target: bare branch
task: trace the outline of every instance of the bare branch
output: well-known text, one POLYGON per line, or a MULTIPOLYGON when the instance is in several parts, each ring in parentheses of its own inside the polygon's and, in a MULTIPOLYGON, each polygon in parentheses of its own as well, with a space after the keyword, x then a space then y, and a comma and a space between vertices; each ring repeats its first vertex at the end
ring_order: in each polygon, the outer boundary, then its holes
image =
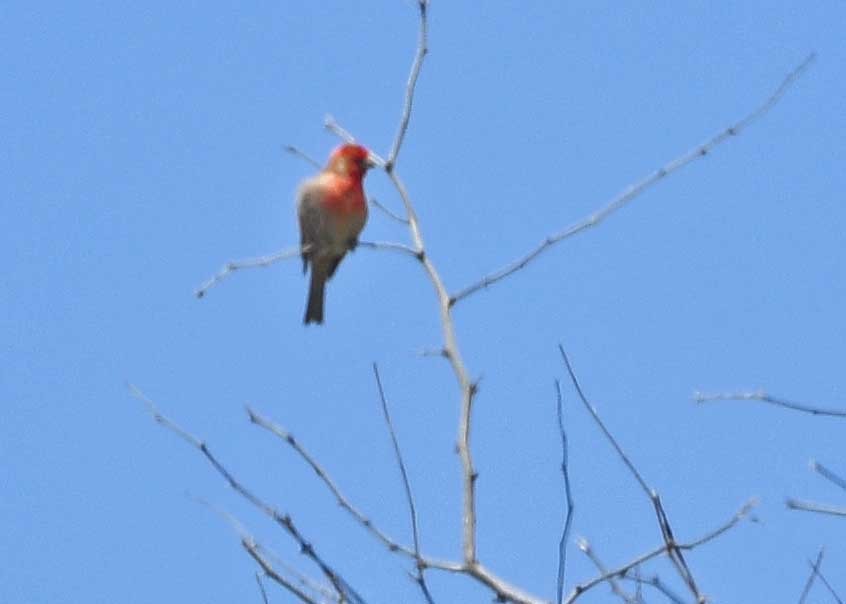
POLYGON ((335 592, 331 586, 322 583, 303 573, 283 560, 274 552, 259 544, 259 548, 263 553, 266 559, 273 562, 275 566, 294 578, 299 585, 304 589, 312 592, 321 603, 327 602, 340 603, 340 596, 335 592))
POLYGON ((365 528, 391 551, 415 560, 423 569, 433 569, 470 576, 493 590, 504 601, 519 604, 547 604, 544 600, 528 595, 506 582, 478 563, 472 565, 429 558, 422 554, 418 557, 414 550, 398 543, 381 531, 343 495, 325 470, 299 443, 292 435, 283 428, 261 416, 253 410, 248 408, 250 421, 270 431, 287 443, 307 462, 331 491, 342 508, 346 510, 365 528))
MULTIPOLYGON (((210 289, 238 270, 256 268, 266 268, 278 262, 298 257, 310 249, 310 244, 306 246, 287 248, 266 256, 233 261, 226 263, 221 270, 201 285, 195 292, 196 298, 203 298, 210 289)), ((376 242, 358 241, 357 247, 403 253, 412 257, 416 258, 418 254, 416 250, 406 245, 398 243, 377 241, 376 242)))
POLYGON ((414 249, 406 245, 398 243, 378 241, 373 242, 365 241, 359 241, 357 245, 359 247, 376 250, 380 250, 396 252, 410 256, 417 259, 419 253, 414 249))
POLYGON ((384 214, 393 220, 405 225, 408 225, 408 220, 399 215, 395 213, 384 205, 379 202, 376 198, 370 198, 369 200, 370 204, 382 211, 384 214))
MULTIPOLYGON (((609 572, 607 568, 598 557, 589 541, 585 538, 578 539, 578 547, 593 563, 601 575, 605 575, 609 572)), ((615 577, 609 577, 607 581, 609 584, 611 591, 625 602, 630 603, 636 601, 620 587, 619 583, 615 577)))
POLYGON ((496 597, 496 602, 511 602, 515 604, 546 604, 546 601, 539 599, 524 592, 515 586, 509 584, 492 573, 486 567, 479 563, 466 565, 462 572, 472 577, 492 590, 496 597))
POLYGON ((388 428, 398 466, 400 470, 410 514, 414 547, 414 554, 417 562, 415 580, 422 592, 428 604, 435 604, 425 580, 423 569, 425 568, 421 561, 420 541, 416 507, 407 472, 399 446, 394 426, 389 411, 387 402, 377 364, 372 364, 384 418, 388 428))
POLYGON ((803 604, 805 601, 808 594, 819 571, 819 568, 824 555, 824 548, 821 548, 818 554, 815 562, 811 566, 812 570, 807 580, 799 599, 799 604, 803 604))
POLYGON ((346 130, 338 124, 334 117, 330 113, 324 117, 324 127, 328 130, 347 143, 351 144, 356 142, 355 138, 346 130))
POLYGON ((731 529, 744 519, 748 517, 753 521, 758 521, 755 517, 750 515, 753 509, 757 506, 759 502, 757 498, 752 498, 743 504, 739 510, 728 522, 711 532, 706 534, 699 539, 684 545, 679 545, 679 549, 686 550, 692 550, 717 538, 731 529))
POLYGON ((622 578, 631 570, 650 560, 660 556, 667 551, 666 544, 659 547, 637 557, 628 563, 604 573, 590 580, 575 586, 564 601, 564 604, 571 604, 577 600, 582 594, 602 583, 618 577, 622 578))
POLYGON ((263 604, 269 604, 268 598, 261 578, 262 574, 258 572, 255 573, 255 578, 259 588, 262 599, 263 604))
POLYGON ((305 161, 318 170, 322 170, 322 165, 316 160, 298 148, 294 146, 290 145, 286 145, 285 150, 289 153, 305 161))
POLYGON ((668 548, 668 557, 674 565, 682 578, 688 586, 690 590, 696 598, 698 603, 704 603, 706 599, 699 590, 692 573, 684 558, 680 549, 676 547, 676 540, 674 535, 668 518, 659 495, 655 490, 652 490, 652 498, 661 530, 668 548))
POLYGON ((622 449, 618 442, 605 425, 594 406, 587 400, 568 357, 563 347, 559 343, 559 350, 574 387, 581 401, 625 464, 653 505, 661 532, 667 549, 668 556, 698 602, 704 602, 704 597, 701 593, 687 564, 682 553, 682 548, 678 547, 670 522, 659 495, 655 489, 649 487, 640 473, 622 449))
POLYGON ((642 585, 647 585, 652 587, 664 595, 669 600, 675 604, 686 604, 684 600, 663 583, 658 575, 654 575, 648 578, 636 577, 627 576, 622 579, 634 582, 639 586, 642 585))
POLYGON ((397 134, 386 162, 386 168, 389 172, 395 165, 410 122, 416 84, 420 74, 425 57, 428 52, 428 23, 427 16, 428 0, 418 0, 418 4, 420 19, 420 25, 417 49, 406 87, 405 101, 403 107, 403 111, 397 134))
POLYGON ((239 482, 213 454, 206 443, 190 434, 174 422, 160 413, 152 401, 133 385, 129 385, 132 395, 144 402, 155 421, 160 425, 172 431, 199 451, 213 467, 239 495, 276 522, 281 527, 296 541, 300 548, 300 552, 316 564, 340 595, 352 602, 365 602, 346 581, 320 557, 310 542, 304 537, 288 514, 283 514, 260 498, 239 482))
POLYGON ((719 527, 696 540, 686 543, 681 543, 670 546, 666 542, 659 547, 637 557, 623 565, 608 571, 590 580, 576 586, 564 601, 564 604, 571 604, 587 591, 600 584, 615 578, 622 578, 628 575, 632 570, 648 561, 670 552, 673 548, 684 551, 690 551, 715 539, 738 524, 742 519, 746 517, 751 509, 755 504, 755 500, 750 500, 741 507, 739 511, 735 513, 731 519, 719 527))
POLYGON ((409 195, 402 181, 395 170, 391 169, 387 173, 404 203, 409 222, 409 229, 417 252, 417 256, 434 288, 438 301, 444 341, 443 356, 448 360, 458 383, 461 394, 458 443, 457 447, 462 464, 463 502, 462 509, 463 533, 462 537, 464 564, 428 565, 433 568, 466 574, 489 587, 501 601, 517 604, 537 604, 545 601, 528 594, 497 577, 476 559, 476 521, 475 484, 477 477, 470 447, 470 433, 473 401, 477 392, 477 385, 471 379, 460 353, 451 312, 450 299, 442 278, 426 253, 418 219, 409 195))
MULTIPOLYGON (((370 157, 382 166, 400 196, 406 211, 409 230, 417 255, 433 286, 439 303, 444 343, 443 349, 456 377, 461 393, 461 409, 459 421, 458 449, 463 468, 463 503, 462 510, 463 532, 462 540, 465 565, 469 568, 476 567, 476 521, 475 484, 477 477, 470 448, 470 432, 473 400, 477 389, 470 377, 460 353, 451 314, 451 300, 441 276, 425 252, 425 245, 417 215, 406 188, 395 169, 395 161, 403 142, 410 118, 416 84, 426 52, 428 5, 427 0, 418 0, 421 32, 418 47, 407 84, 402 116, 397 137, 387 161, 372 152, 370 157)), ((353 140, 352 136, 329 116, 325 122, 326 127, 345 140, 353 140)))
POLYGON ((790 498, 786 499, 786 506, 790 509, 844 517, 846 517, 846 508, 838 507, 790 498))
POLYGON ((762 390, 748 392, 731 392, 711 394, 706 394, 699 392, 695 392, 693 397, 695 402, 700 403, 719 401, 758 401, 768 403, 777 406, 810 414, 815 415, 846 418, 846 410, 841 410, 829 408, 823 408, 795 402, 789 400, 772 397, 762 390))
POLYGON ((627 188, 594 213, 559 232, 551 235, 527 254, 461 290, 452 297, 453 304, 504 279, 520 270, 554 245, 568 238, 598 225, 611 215, 663 179, 687 165, 706 156, 716 147, 727 140, 738 135, 748 126, 769 111, 781 98, 801 74, 805 72, 816 56, 811 53, 802 63, 789 73, 775 91, 755 110, 702 144, 688 151, 627 188))
MULTIPOLYGON (((306 604, 320 604, 318 601, 292 583, 285 577, 275 571, 269 561, 261 555, 259 547, 254 540, 248 537, 244 537, 241 542, 242 546, 247 552, 259 565, 262 569, 265 575, 273 580, 292 594, 296 596, 300 601, 306 604)), ((265 603, 267 602, 267 597, 257 572, 256 576, 260 586, 265 603)))
POLYGON ((808 563, 812 570, 827 589, 831 595, 838 604, 843 604, 843 601, 839 595, 834 589, 823 574, 820 572, 819 566, 808 560, 808 563))
POLYGON ((400 552, 413 559, 417 559, 415 551, 399 543, 382 531, 365 515, 349 501, 328 473, 310 453, 296 440, 292 434, 276 423, 262 416, 251 408, 246 408, 250 421, 254 424, 267 430, 275 435, 291 447, 314 471, 321 480, 329 489, 342 509, 346 511, 363 527, 387 547, 391 552, 400 552))
POLYGON ((837 486, 845 490, 846 490, 846 479, 838 475, 831 470, 814 460, 812 460, 810 464, 811 469, 819 474, 837 486))
POLYGON ((556 407, 558 426, 562 449, 562 460, 561 469, 564 481, 566 508, 565 519, 561 537, 559 541, 557 585, 557 603, 562 604, 565 581, 566 563, 566 548, 571 530, 575 507, 572 497, 568 466, 568 441, 564 425, 563 414, 563 398, 559 381, 555 379, 556 399, 556 407))
POLYGON ((220 271, 205 282, 195 291, 196 298, 203 298, 208 291, 210 289, 238 270, 252 268, 266 268, 280 261, 289 259, 300 256, 302 253, 307 252, 311 246, 307 245, 282 250, 269 255, 255 258, 227 262, 220 271))
POLYGON ((209 502, 202 498, 190 495, 189 498, 209 509, 228 523, 237 534, 242 543, 245 539, 255 544, 255 548, 265 551, 267 558, 275 558, 278 564, 284 568, 284 572, 294 576, 300 585, 313 591, 336 602, 339 600, 339 596, 313 580, 295 568, 284 562, 272 553, 257 543, 254 538, 239 519, 226 510, 209 502))
POLYGON ((576 376, 567 354, 561 344, 559 344, 559 350, 573 385, 580 399, 605 436, 636 480, 646 495, 652 500, 652 490, 647 484, 644 479, 611 433, 605 425, 594 406, 590 403, 586 397, 576 376))

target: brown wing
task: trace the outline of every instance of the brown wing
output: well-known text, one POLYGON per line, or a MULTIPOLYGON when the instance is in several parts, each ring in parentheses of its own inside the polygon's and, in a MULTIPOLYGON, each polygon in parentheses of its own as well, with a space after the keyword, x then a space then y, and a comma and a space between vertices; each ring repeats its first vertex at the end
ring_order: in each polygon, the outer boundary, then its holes
POLYGON ((301 249, 310 246, 310 250, 301 252, 303 263, 303 273, 307 270, 309 262, 314 254, 314 248, 320 244, 321 233, 324 229, 324 217, 318 206, 318 195, 314 181, 307 181, 300 188, 297 194, 297 209, 301 238, 301 249))

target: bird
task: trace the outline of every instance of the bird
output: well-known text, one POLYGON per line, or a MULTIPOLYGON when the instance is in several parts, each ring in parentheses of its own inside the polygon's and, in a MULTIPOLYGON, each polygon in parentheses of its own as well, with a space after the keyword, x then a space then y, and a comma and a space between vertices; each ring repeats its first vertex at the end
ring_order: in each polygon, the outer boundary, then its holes
POLYGON ((343 144, 332 151, 325 167, 318 174, 300 184, 296 197, 301 240, 301 251, 304 275, 310 268, 311 272, 304 324, 322 324, 324 319, 324 300, 326 283, 334 274, 346 253, 356 247, 359 236, 365 225, 368 213, 366 196, 363 187, 363 180, 368 170, 375 165, 367 148, 356 144, 343 144))

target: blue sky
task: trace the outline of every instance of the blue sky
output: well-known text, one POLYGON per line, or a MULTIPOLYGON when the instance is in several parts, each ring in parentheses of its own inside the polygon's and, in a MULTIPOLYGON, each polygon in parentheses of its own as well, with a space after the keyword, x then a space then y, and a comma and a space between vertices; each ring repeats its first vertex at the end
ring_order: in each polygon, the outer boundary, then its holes
MULTIPOLYGON (((329 112, 363 142, 386 155, 397 125, 417 27, 413 1, 378 2, 136 3, 6 3, 0 23, 4 88, 0 95, 4 269, 1 281, 0 602, 260 602, 250 561, 227 523, 188 496, 202 497, 238 516, 267 547, 314 575, 288 539, 232 492, 195 451, 155 424, 124 386, 131 380, 186 429, 204 438, 244 482, 285 511, 370 602, 419 602, 404 561, 392 557, 343 514, 311 471, 284 445, 246 422, 246 402, 286 426, 324 463, 348 495, 386 531, 409 543, 407 512, 369 365, 379 362, 419 506, 424 551, 436 557, 460 557, 460 466, 454 453, 459 397, 446 363, 416 353, 441 343, 435 298, 419 267, 402 256, 359 249, 329 285, 325 327, 301 325, 306 286, 297 261, 235 275, 198 302, 191 291, 227 260, 269 253, 297 242, 292 193, 312 168, 283 151, 290 143, 323 160, 337 141, 321 127, 329 112)), ((430 47, 399 168, 415 201, 431 256, 453 292, 533 247, 541 238, 589 214, 621 189, 754 109, 811 50, 818 61, 770 114, 703 160, 672 176, 599 227, 562 244, 515 277, 456 306, 456 328, 467 366, 482 381, 473 424, 479 480, 479 557, 496 572, 540 596, 552 598, 563 502, 553 380, 566 377, 555 346, 565 344, 588 394, 647 480, 660 491, 680 539, 692 539, 729 518, 748 497, 760 497, 757 518, 688 556, 695 578, 715 602, 795 602, 809 573, 806 560, 827 545, 823 571, 846 593, 846 521, 785 510, 786 495, 846 505, 846 494, 807 470, 811 457, 846 475, 842 420, 806 416, 753 403, 693 404, 692 392, 764 387, 774 395, 845 408, 846 298, 844 137, 846 128, 842 2, 643 3, 454 3, 433 1, 430 47)), ((574 534, 587 537, 608 565, 620 564, 661 543, 651 508, 568 387, 565 400, 576 511, 574 534)), ((459 578, 430 575, 438 602, 488 602, 491 594, 459 578)), ((374 211, 362 238, 406 242, 404 229, 374 211)), ((384 174, 371 174, 367 192, 394 209, 402 207, 384 174)), ((571 544, 568 584, 594 576, 592 565, 571 544)), ((651 567, 683 594, 670 566, 651 567)), ((604 586, 580 601, 608 602, 604 586)), ((270 602, 292 601, 272 586, 270 602)))

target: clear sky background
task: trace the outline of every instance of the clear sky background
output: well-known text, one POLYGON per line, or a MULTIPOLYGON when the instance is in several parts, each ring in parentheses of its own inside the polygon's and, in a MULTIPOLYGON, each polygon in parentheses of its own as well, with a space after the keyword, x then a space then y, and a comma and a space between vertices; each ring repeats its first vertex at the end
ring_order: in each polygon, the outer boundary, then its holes
MULTIPOLYGON (((246 422, 245 402, 285 425, 323 462, 347 494, 388 533, 410 543, 409 520, 369 364, 379 361, 419 508, 424 549, 430 556, 460 557, 460 465, 453 450, 458 424, 458 392, 446 362, 416 354, 441 342, 435 297, 419 266, 403 256, 360 249, 345 262, 328 289, 326 326, 305 328, 301 322, 307 286, 297 261, 235 275, 198 301, 191 292, 227 260, 269 253, 297 242, 293 192, 313 168, 283 151, 290 143, 323 160, 337 141, 321 127, 330 112, 363 142, 386 155, 395 132, 417 29, 415 2, 268 2, 6 2, 0 20, 2 217, 0 300, 0 601, 12 603, 261 602, 250 561, 228 524, 187 495, 202 497, 234 514, 283 559, 317 575, 287 537, 242 501, 195 451, 154 423, 124 385, 133 381, 184 427, 204 439, 245 483, 294 517, 303 531, 371 603, 420 602, 405 561, 393 557, 346 517, 311 471, 284 444, 246 422)), ((566 377, 555 346, 568 348, 587 393, 648 481, 661 492, 679 538, 692 539, 726 521, 748 497, 760 497, 756 518, 688 556, 695 577, 714 602, 796 602, 808 575, 807 559, 827 545, 824 573, 846 595, 846 520, 786 510, 787 495, 846 505, 846 494, 807 470, 812 457, 846 474, 843 420, 813 417, 754 403, 693 404, 692 392, 756 388, 810 403, 846 407, 846 270, 845 264, 846 4, 839 2, 448 2, 432 1, 430 47, 400 168, 417 207, 431 256, 453 292, 526 251, 548 234, 587 215, 629 184, 753 110, 811 50, 819 59, 773 111, 739 137, 651 190, 598 228, 565 242, 508 281, 464 301, 454 315, 467 367, 482 380, 473 425, 479 480, 479 557, 497 573, 539 595, 553 598, 563 499, 553 380, 566 377)), ((661 543, 651 507, 568 387, 564 390, 576 512, 574 534, 587 537, 608 565, 621 564, 661 543)), ((489 602, 492 594, 465 580, 430 574, 437 602, 489 602)), ((406 242, 407 232, 375 211, 362 238, 406 242)), ((392 209, 402 207, 383 173, 368 176, 367 190, 392 209)), ((568 586, 596 574, 588 560, 571 544, 568 586)), ((670 566, 649 566, 685 596, 670 566)), ((605 603, 612 597, 603 586, 582 599, 605 603)), ((272 604, 294 601, 275 587, 268 588, 272 604)))

